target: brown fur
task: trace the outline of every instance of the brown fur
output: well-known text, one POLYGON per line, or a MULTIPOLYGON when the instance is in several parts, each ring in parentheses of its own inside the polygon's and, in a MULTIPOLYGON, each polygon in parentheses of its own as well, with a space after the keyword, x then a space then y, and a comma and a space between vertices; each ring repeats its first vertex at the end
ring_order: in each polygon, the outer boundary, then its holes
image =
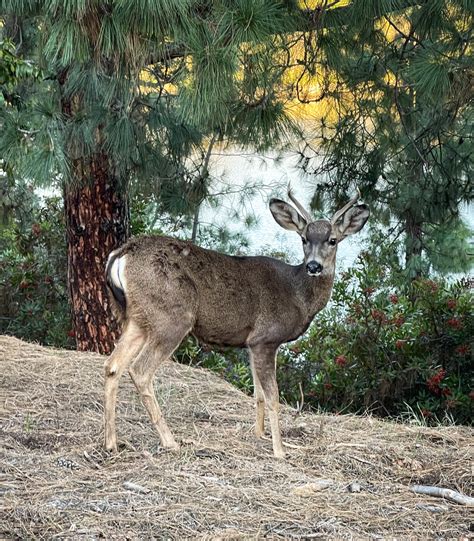
MULTIPOLYGON (((114 301, 115 311, 124 323, 123 336, 105 366, 106 386, 106 447, 112 450, 116 448, 115 423, 115 403, 119 377, 127 367, 164 445, 170 448, 177 448, 154 396, 152 381, 158 365, 171 355, 189 332, 209 345, 249 347, 257 404, 256 434, 262 437, 264 429, 264 403, 268 406, 275 456, 284 457, 278 421, 278 392, 275 373, 277 349, 283 343, 296 339, 306 330, 316 314, 326 305, 330 297, 334 278, 336 247, 327 245, 331 235, 341 236, 329 222, 319 221, 308 224, 298 215, 298 231, 304 241, 305 263, 293 267, 270 257, 233 257, 199 247, 189 242, 166 237, 149 236, 132 239, 112 254, 118 259, 126 255, 125 279, 126 308, 114 301), (305 265, 311 259, 323 263, 323 271, 318 276, 309 276, 305 265)), ((272 200, 271 209, 280 225, 294 230, 294 217, 287 223, 287 217, 280 215, 286 203, 272 200)))

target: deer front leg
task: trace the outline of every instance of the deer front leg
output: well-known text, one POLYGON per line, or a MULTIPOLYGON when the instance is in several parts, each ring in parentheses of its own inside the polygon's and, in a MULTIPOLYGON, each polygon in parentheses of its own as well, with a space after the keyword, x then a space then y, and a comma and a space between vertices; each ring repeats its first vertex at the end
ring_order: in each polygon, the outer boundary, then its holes
POLYGON ((143 335, 136 325, 131 322, 125 325, 122 335, 113 352, 104 364, 104 426, 105 447, 107 451, 113 452, 117 452, 116 423, 116 404, 118 388, 120 378, 124 371, 138 354, 145 344, 145 339, 143 335))
MULTIPOLYGON (((279 420, 279 396, 276 378, 276 347, 267 345, 265 346, 255 346, 251 348, 255 373, 260 383, 268 410, 272 439, 273 449, 275 457, 281 459, 285 458, 281 436, 279 420)), ((260 413, 257 408, 257 422, 261 422, 259 416, 260 413)), ((261 428, 257 426, 256 429, 261 428)))

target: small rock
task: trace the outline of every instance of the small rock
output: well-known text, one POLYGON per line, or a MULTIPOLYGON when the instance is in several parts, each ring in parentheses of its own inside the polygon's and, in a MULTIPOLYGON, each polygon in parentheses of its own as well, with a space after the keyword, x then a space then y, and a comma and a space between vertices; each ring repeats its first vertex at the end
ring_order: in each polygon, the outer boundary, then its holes
POLYGON ((361 492, 361 485, 357 482, 352 482, 352 483, 348 485, 348 491, 352 493, 357 493, 361 492))

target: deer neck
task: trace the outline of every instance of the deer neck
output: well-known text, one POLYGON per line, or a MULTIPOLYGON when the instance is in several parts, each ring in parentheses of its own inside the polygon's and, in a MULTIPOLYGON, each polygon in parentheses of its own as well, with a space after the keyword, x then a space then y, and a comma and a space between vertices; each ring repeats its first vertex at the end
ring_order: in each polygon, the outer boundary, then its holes
POLYGON ((334 281, 335 273, 327 274, 323 274, 319 276, 308 276, 305 265, 303 264, 297 267, 297 275, 298 287, 300 294, 300 299, 310 318, 314 317, 314 315, 325 307, 330 298, 334 281))

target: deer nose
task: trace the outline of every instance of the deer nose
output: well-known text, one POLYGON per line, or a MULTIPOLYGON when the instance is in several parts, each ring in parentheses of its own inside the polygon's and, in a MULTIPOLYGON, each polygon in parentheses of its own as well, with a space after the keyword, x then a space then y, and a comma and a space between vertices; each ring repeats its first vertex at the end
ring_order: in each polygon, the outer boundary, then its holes
POLYGON ((306 267, 308 274, 313 275, 315 275, 321 273, 323 269, 323 266, 319 263, 315 261, 311 261, 307 263, 306 267))

